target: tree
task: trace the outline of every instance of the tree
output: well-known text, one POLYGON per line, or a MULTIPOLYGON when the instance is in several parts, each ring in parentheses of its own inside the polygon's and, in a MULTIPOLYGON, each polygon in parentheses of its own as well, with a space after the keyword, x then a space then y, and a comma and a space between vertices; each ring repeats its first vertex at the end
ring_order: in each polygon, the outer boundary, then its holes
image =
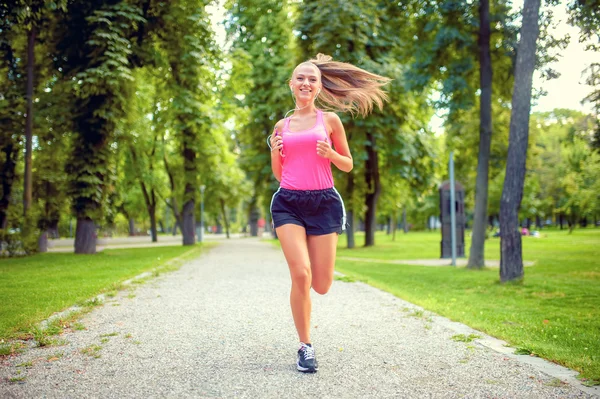
MULTIPOLYGON (((448 112, 446 127, 450 131, 464 113, 475 106, 476 98, 479 90, 479 120, 470 124, 470 129, 456 129, 463 142, 468 135, 469 144, 465 149, 469 156, 458 153, 457 165, 476 171, 473 233, 468 266, 472 268, 482 267, 484 263, 484 248, 487 219, 489 169, 493 126, 492 121, 492 96, 502 99, 509 97, 508 86, 510 79, 512 41, 515 34, 512 28, 509 4, 505 1, 495 2, 491 10, 489 0, 481 0, 477 11, 473 2, 464 2, 452 0, 440 1, 421 0, 409 3, 406 13, 415 15, 408 30, 412 35, 408 37, 409 48, 414 52, 409 81, 413 89, 422 90, 434 83, 441 93, 435 107, 448 112), (496 43, 491 51, 490 40, 496 43), (477 159, 476 167, 471 165, 477 159), (495 86, 492 93, 492 80, 495 86), (479 133, 475 138, 474 131, 479 133)), ((470 180, 463 180, 468 188, 470 180)))
POLYGON ((528 146, 529 118, 531 103, 532 78, 536 60, 536 44, 539 33, 539 22, 540 0, 525 0, 523 11, 523 18, 515 68, 515 80, 513 93, 508 154, 505 179, 501 202, 500 212, 501 250, 500 279, 504 282, 523 279, 522 247, 521 234, 518 228, 518 213, 522 198, 525 174, 526 155, 528 146))
MULTIPOLYGON (((395 160, 395 171, 405 170, 412 180, 424 176, 420 173, 415 173, 412 167, 418 157, 423 156, 419 143, 423 136, 427 136, 426 122, 431 116, 425 98, 407 91, 403 63, 407 62, 398 28, 405 25, 404 16, 400 11, 402 7, 396 3, 372 1, 359 3, 329 1, 303 1, 298 26, 301 48, 306 59, 320 52, 332 55, 334 59, 351 63, 365 69, 394 79, 391 85, 385 87, 390 99, 381 111, 377 109, 366 119, 342 117, 355 165, 353 171, 340 179, 336 172, 336 183, 341 181, 349 220, 353 219, 354 215, 364 212, 365 232, 365 246, 373 246, 375 242, 377 208, 382 188, 382 175, 393 172, 381 167, 385 156, 395 160), (330 13, 320 12, 326 7, 330 13)), ((353 226, 348 231, 348 247, 354 246, 353 226)))
POLYGON ((170 1, 164 24, 158 33, 161 51, 165 56, 165 69, 170 71, 170 78, 167 83, 172 96, 171 111, 172 121, 171 128, 178 139, 183 160, 183 201, 181 215, 181 225, 183 237, 183 245, 193 245, 195 241, 195 200, 199 185, 198 179, 199 171, 203 166, 198 156, 204 143, 211 138, 211 122, 214 99, 213 93, 214 71, 216 67, 216 47, 212 38, 212 31, 204 8, 207 2, 199 2, 191 0, 170 1))
POLYGON ((0 179, 1 183, 0 192, 0 229, 6 229, 9 225, 9 212, 11 204, 11 199, 14 191, 13 186, 18 177, 16 170, 22 143, 20 139, 24 133, 25 127, 23 115, 26 111, 26 103, 23 98, 25 84, 22 71, 20 49, 24 45, 18 41, 22 40, 21 32, 14 11, 16 9, 3 4, 0 7, 0 53, 1 57, 0 72, 0 100, 3 105, 0 109, 0 179))
POLYGON ((141 16, 142 10, 125 2, 92 2, 78 1, 72 4, 63 25, 64 33, 58 48, 61 52, 58 62, 67 78, 74 80, 74 91, 77 98, 73 121, 76 134, 73 143, 73 152, 67 168, 70 179, 73 211, 77 219, 75 253, 96 253, 96 222, 100 221, 104 212, 108 195, 107 188, 113 174, 110 169, 112 153, 109 145, 119 120, 124 116, 124 105, 129 97, 132 78, 129 57, 132 53, 132 37, 140 24, 146 20, 141 16))
POLYGON ((256 235, 258 230, 257 222, 262 209, 270 205, 271 198, 278 184, 272 175, 269 151, 266 142, 267 137, 272 133, 275 123, 285 115, 287 109, 293 109, 294 103, 286 83, 290 78, 297 59, 295 39, 289 19, 293 14, 288 1, 265 0, 241 0, 227 2, 229 17, 226 24, 228 36, 232 43, 231 50, 232 69, 230 82, 233 86, 230 96, 239 112, 234 121, 239 128, 235 136, 240 152, 240 166, 246 173, 254 189, 248 205, 248 217, 252 236, 256 235))
POLYGON ((164 150, 164 123, 161 119, 162 113, 160 109, 166 101, 163 87, 158 71, 150 66, 139 68, 135 72, 135 89, 136 95, 129 103, 127 109, 127 115, 120 124, 117 144, 120 150, 120 165, 122 172, 118 183, 121 187, 118 194, 122 202, 122 211, 131 219, 137 214, 140 204, 145 208, 150 224, 152 242, 158 242, 157 213, 159 206, 159 200, 168 196, 166 188, 167 184, 164 169, 158 167, 162 162, 162 154, 164 150), (136 193, 142 198, 136 198, 136 193))
POLYGON ((489 165, 492 131, 492 68, 490 49, 490 33, 489 0, 479 0, 479 19, 480 23, 478 36, 480 81, 480 133, 477 170, 474 217, 472 233, 472 240, 467 268, 483 268, 485 264, 484 255, 484 247, 486 235, 488 198, 489 165))

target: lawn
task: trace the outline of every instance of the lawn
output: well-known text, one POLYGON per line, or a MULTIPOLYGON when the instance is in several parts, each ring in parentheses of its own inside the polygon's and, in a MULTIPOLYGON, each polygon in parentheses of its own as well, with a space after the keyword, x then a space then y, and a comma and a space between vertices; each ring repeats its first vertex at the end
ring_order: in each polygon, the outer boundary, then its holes
POLYGON ((203 245, 197 245, 193 247, 174 246, 128 249, 120 249, 106 250, 93 255, 81 255, 57 253, 49 253, 37 254, 31 257, 4 259, 0 260, 0 341, 28 334, 43 320, 55 313, 66 309, 75 304, 81 304, 101 293, 118 289, 123 281, 147 271, 165 270, 171 260, 170 268, 179 263, 176 258, 185 259, 199 255, 203 245))
MULTIPOLYGON (((523 237, 524 260, 535 262, 534 266, 526 267, 524 281, 518 284, 499 284, 499 268, 489 268, 479 271, 472 271, 462 267, 437 267, 415 266, 383 263, 390 260, 440 258, 440 232, 412 232, 408 234, 398 233, 394 242, 385 234, 376 235, 376 247, 347 250, 345 236, 340 237, 336 269, 352 278, 365 282, 455 321, 461 322, 488 334, 505 340, 523 353, 531 353, 579 371, 588 385, 600 382, 600 229, 576 229, 571 235, 565 230, 544 230, 541 238, 523 237), (343 260, 342 257, 378 259, 384 262, 378 263, 343 260)), ((490 238, 486 243, 486 260, 499 259, 499 239, 490 238)), ((357 244, 362 244, 364 237, 357 235, 357 244)), ((467 239, 467 256, 471 240, 467 239)))

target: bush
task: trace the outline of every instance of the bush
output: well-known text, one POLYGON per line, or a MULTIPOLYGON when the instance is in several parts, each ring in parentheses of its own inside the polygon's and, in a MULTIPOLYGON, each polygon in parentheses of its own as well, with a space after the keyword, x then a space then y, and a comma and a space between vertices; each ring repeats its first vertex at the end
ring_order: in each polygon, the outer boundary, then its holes
POLYGON ((29 228, 24 230, 16 229, 0 229, 0 257, 14 257, 31 255, 37 252, 38 248, 38 229, 29 228))

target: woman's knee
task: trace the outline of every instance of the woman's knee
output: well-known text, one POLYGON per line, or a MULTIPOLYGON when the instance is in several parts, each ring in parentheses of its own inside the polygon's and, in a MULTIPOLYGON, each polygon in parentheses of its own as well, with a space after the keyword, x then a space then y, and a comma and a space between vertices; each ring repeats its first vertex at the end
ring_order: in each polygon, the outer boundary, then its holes
POLYGON ((290 265, 290 272, 293 285, 303 288, 309 289, 311 284, 311 280, 312 278, 310 266, 308 264, 306 265, 296 264, 298 265, 290 265))
POLYGON ((327 294, 332 284, 332 280, 330 279, 320 279, 322 280, 317 280, 312 282, 312 287, 315 292, 321 295, 323 295, 327 294))

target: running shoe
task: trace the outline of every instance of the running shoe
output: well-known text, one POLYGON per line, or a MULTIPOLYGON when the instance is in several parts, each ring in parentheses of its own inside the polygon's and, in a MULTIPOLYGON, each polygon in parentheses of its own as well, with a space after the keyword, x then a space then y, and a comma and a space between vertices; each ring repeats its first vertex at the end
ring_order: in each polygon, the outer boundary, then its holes
POLYGON ((313 373, 318 370, 318 366, 315 355, 315 351, 311 344, 306 344, 301 342, 300 347, 298 351, 297 364, 297 369, 302 372, 309 373, 313 373))

